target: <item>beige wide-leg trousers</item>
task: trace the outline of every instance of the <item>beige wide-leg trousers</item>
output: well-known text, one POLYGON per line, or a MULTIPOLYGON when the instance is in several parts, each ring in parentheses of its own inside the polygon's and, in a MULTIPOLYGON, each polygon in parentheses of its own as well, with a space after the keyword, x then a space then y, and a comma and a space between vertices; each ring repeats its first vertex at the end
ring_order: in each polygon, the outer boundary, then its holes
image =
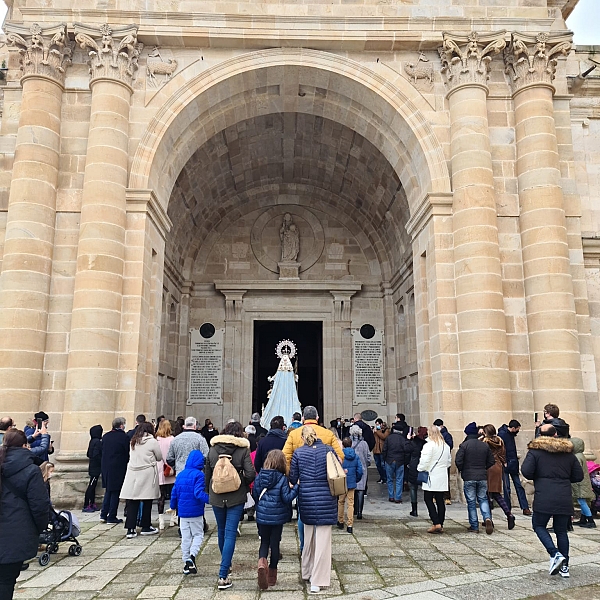
POLYGON ((310 580, 311 585, 322 587, 329 587, 331 579, 332 547, 332 526, 328 525, 324 526, 317 526, 304 524, 304 546, 302 556, 302 578, 306 580, 310 580))

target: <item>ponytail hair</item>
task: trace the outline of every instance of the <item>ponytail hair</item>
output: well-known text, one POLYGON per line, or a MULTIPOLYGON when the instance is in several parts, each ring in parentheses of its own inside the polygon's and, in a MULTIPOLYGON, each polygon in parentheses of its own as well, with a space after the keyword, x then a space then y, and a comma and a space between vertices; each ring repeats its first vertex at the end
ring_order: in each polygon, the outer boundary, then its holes
POLYGON ((309 425, 304 425, 302 429, 302 433, 301 435, 303 440, 307 446, 312 446, 318 438, 318 437, 313 427, 309 425))
POLYGON ((5 433, 2 444, 0 447, 0 493, 2 488, 2 479, 1 475, 2 471, 2 467, 9 449, 22 447, 27 445, 27 437, 23 431, 12 429, 5 433))

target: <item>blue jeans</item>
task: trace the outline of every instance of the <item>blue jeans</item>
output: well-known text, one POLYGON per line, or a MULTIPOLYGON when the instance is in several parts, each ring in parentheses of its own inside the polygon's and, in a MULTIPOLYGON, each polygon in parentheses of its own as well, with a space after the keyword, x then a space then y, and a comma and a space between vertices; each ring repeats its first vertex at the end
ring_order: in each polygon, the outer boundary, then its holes
POLYGON ((299 507, 298 508, 298 517, 297 521, 298 531, 300 546, 300 553, 301 555, 303 550, 304 544, 304 526, 302 521, 301 518, 299 507))
POLYGON ((553 515, 544 513, 534 512, 532 519, 532 526, 536 534, 550 556, 553 557, 558 551, 566 558, 566 564, 568 564, 569 554, 569 542, 567 530, 568 524, 571 518, 569 515, 553 515), (548 520, 553 517, 553 528, 556 535, 558 549, 555 545, 547 529, 548 520))
POLYGON ((218 544, 221 555, 221 561, 219 573, 219 577, 224 579, 228 577, 237 538, 237 530, 244 507, 243 503, 232 507, 221 507, 213 506, 213 510, 217 524, 218 532, 218 544))
POLYGON ((103 502, 100 513, 100 518, 112 521, 116 520, 118 511, 120 490, 113 491, 105 490, 103 502))
POLYGON ((521 510, 529 509, 529 505, 527 500, 526 493, 521 483, 519 473, 508 473, 504 470, 503 475, 503 482, 504 498, 510 510, 511 508, 511 495, 510 480, 512 479, 518 499, 521 510))
POLYGON ((381 454, 374 454, 375 463, 381 480, 385 483, 387 480, 387 476, 385 464, 386 464, 381 454))
POLYGON ((391 464, 387 463, 385 465, 387 477, 388 497, 397 501, 401 500, 403 488, 404 472, 404 464, 398 465, 395 461, 391 464), (394 491, 394 483, 395 487, 395 494, 394 491))
POLYGON ((472 529, 478 530, 479 524, 477 514, 476 504, 479 503, 480 510, 484 521, 492 518, 487 495, 487 480, 482 481, 464 481, 463 488, 467 502, 469 523, 472 529))
POLYGON ((581 509, 582 516, 587 517, 591 517, 592 515, 590 507, 587 500, 582 498, 577 499, 581 509))

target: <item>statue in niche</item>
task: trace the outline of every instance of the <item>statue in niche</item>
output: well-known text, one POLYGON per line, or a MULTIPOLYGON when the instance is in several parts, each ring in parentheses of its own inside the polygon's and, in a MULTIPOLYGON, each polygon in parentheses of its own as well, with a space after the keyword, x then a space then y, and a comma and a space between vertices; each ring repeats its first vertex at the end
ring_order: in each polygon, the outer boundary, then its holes
POLYGON ((282 246, 281 259, 282 262, 296 262, 298 257, 300 248, 299 233, 295 224, 293 223, 291 214, 286 213, 283 218, 283 222, 280 231, 280 238, 282 246))

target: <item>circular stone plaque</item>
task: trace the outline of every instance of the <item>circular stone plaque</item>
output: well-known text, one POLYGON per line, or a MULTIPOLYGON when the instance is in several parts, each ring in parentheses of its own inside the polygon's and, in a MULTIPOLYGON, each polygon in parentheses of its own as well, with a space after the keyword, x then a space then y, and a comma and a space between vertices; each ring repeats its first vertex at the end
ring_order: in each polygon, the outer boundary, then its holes
POLYGON ((251 248, 256 258, 261 265, 270 271, 278 274, 279 270, 278 262, 281 262, 281 244, 279 233, 285 213, 289 213, 292 217, 293 222, 299 230, 300 244, 300 251, 297 261, 300 265, 299 272, 307 270, 317 262, 323 252, 325 239, 323 228, 319 220, 311 211, 296 205, 277 205, 263 212, 254 223, 251 234, 251 248))

